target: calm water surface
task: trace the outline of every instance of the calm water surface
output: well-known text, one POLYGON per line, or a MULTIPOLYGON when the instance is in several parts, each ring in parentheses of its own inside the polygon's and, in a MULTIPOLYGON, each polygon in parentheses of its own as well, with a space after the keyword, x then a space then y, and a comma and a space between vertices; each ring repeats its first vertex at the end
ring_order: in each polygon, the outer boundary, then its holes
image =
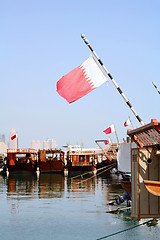
MULTIPOLYGON (((105 213, 114 207, 108 205, 107 203, 118 195, 123 193, 117 176, 104 174, 86 181, 91 175, 85 176, 85 178, 71 178, 71 175, 67 178, 60 174, 48 174, 40 175, 38 179, 36 175, 29 174, 25 175, 14 174, 8 177, 0 176, 0 198, 1 214, 0 222, 2 239, 10 240, 11 239, 22 240, 35 239, 33 240, 50 239, 64 239, 85 240, 96 239, 119 231, 133 226, 138 223, 135 221, 130 219, 130 211, 127 211, 116 214, 105 213)), ((106 239, 124 239, 137 240, 160 239, 160 225, 153 227, 148 227, 145 225, 106 239)))

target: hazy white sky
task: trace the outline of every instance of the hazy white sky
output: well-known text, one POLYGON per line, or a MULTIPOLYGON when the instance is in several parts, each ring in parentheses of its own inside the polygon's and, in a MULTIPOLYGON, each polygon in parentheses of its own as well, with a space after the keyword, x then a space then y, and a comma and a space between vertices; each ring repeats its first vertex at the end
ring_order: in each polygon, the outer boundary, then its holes
MULTIPOLYGON (((67 142, 72 144, 83 143, 87 147, 96 147, 95 140, 109 138, 102 131, 114 123, 120 140, 127 136, 127 129, 123 125, 129 115, 135 127, 141 126, 110 80, 108 85, 105 83, 98 88, 76 102, 69 104, 56 92, 56 82, 64 75, 85 61, 90 56, 90 51, 81 39, 81 33, 85 34, 92 46, 142 119, 145 123, 149 123, 152 118, 157 118, 160 122, 159 111, 160 96, 152 84, 153 80, 160 89, 160 73, 159 69, 160 57, 160 0, 136 0, 132 1, 126 0, 77 1, 33 0, 6 0, 2 0, 0 4, 0 20, 1 24, 0 53, 0 98, 1 106, 0 133, 5 134, 8 141, 10 129, 14 128, 19 133, 19 147, 30 147, 32 139, 42 141, 49 137, 56 140, 59 148, 67 142)), ((111 133, 111 139, 116 142, 115 134, 111 133)))

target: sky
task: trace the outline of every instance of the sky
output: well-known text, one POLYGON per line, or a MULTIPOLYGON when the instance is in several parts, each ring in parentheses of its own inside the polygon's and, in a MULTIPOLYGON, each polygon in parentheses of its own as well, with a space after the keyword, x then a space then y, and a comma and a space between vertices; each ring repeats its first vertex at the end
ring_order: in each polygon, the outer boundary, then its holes
POLYGON ((110 136, 113 142, 117 141, 115 133, 107 135, 102 131, 114 123, 120 143, 127 135, 127 128, 123 125, 129 115, 134 127, 140 127, 140 124, 111 81, 102 85, 84 97, 70 104, 56 92, 56 83, 61 77, 80 65, 90 56, 91 52, 81 38, 81 34, 85 35, 100 58, 128 99, 135 110, 145 123, 150 123, 152 118, 160 121, 159 108, 160 96, 154 87, 152 81, 160 88, 160 73, 159 69, 160 57, 160 0, 120 0, 100 0, 77 1, 71 0, 22 0, 0 0, 0 30, 1 34, 0 41, 0 116, 0 133, 6 135, 6 142, 9 141, 9 133, 13 127, 18 132, 19 148, 30 148, 32 140, 40 140, 42 144, 48 137, 56 140, 58 149, 67 144, 79 144, 85 147, 96 147, 95 139, 106 139, 110 136))

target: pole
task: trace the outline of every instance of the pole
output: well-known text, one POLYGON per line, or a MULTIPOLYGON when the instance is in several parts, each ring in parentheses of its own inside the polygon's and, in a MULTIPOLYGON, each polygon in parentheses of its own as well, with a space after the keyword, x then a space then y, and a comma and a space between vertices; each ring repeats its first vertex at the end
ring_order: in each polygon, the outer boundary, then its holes
POLYGON ((132 122, 130 118, 131 117, 128 117, 130 121, 132 128, 133 130, 134 128, 132 122))
MULTIPOLYGON (((104 151, 104 150, 98 142, 99 140, 95 140, 96 144, 99 146, 106 157, 109 161, 112 161, 111 157, 108 155, 106 151, 104 151)), ((100 141, 101 141, 102 140, 100 140, 100 141)))
POLYGON ((145 125, 145 123, 143 121, 136 112, 133 108, 131 104, 122 91, 115 81, 112 76, 104 65, 103 63, 96 53, 91 46, 91 45, 85 36, 82 33, 81 37, 89 48, 100 64, 111 80, 117 89, 118 91, 121 95, 125 101, 128 106, 129 106, 131 110, 134 114, 140 123, 141 125, 145 125))
POLYGON ((117 133, 115 126, 114 124, 115 133, 117 140, 118 145, 119 145, 119 141, 117 133))
POLYGON ((160 94, 160 92, 158 88, 154 82, 152 82, 152 83, 156 89, 159 94, 160 94))

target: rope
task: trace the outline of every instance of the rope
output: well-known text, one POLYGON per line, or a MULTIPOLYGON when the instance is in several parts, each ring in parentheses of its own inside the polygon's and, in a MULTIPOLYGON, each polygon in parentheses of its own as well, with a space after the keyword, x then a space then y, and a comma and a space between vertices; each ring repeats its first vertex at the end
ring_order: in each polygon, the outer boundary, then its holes
MULTIPOLYGON (((83 180, 82 180, 76 184, 79 184, 83 182, 87 181, 99 175, 100 174, 101 174, 106 171, 112 168, 114 166, 105 166, 108 167, 108 168, 101 172, 87 179, 83 180)), ((113 165, 113 164, 112 163, 112 165, 113 165)))
POLYGON ((103 237, 97 239, 95 240, 99 240, 114 236, 115 235, 128 231, 138 227, 152 222, 153 220, 154 222, 154 219, 150 219, 152 220, 149 220, 145 222, 132 227, 119 231, 115 233, 113 233, 109 235, 107 235, 103 237))
MULTIPOLYGON (((77 178, 80 176, 82 176, 86 175, 90 173, 93 173, 93 171, 90 171, 88 172, 74 176, 75 177, 68 178, 68 180, 72 179, 77 178)), ((103 169, 108 167, 109 166, 105 166, 96 170, 99 171, 103 169)), ((114 163, 112 164, 108 165, 111 166, 112 166, 112 167, 117 164, 114 163)))

